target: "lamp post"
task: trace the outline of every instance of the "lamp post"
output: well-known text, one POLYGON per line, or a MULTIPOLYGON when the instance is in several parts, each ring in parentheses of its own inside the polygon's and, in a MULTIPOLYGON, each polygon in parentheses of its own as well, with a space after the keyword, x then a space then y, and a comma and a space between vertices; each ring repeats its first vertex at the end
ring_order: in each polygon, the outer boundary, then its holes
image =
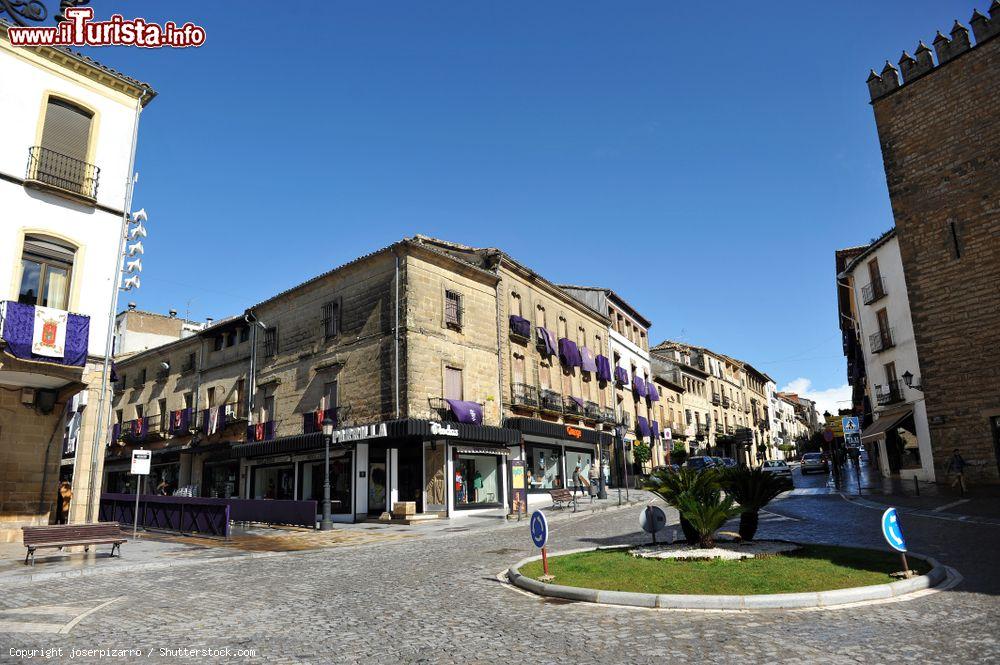
POLYGON ((334 425, 334 421, 328 415, 322 422, 322 429, 324 441, 325 453, 324 478, 323 511, 320 526, 320 531, 327 531, 332 530, 330 488, 330 450, 334 425))

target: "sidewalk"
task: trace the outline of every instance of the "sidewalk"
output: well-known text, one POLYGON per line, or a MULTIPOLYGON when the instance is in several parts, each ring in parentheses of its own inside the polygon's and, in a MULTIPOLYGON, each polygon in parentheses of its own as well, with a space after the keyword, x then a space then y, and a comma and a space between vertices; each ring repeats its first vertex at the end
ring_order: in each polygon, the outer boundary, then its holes
MULTIPOLYGON (((526 527, 527 519, 510 521, 506 519, 506 510, 496 510, 414 525, 362 522, 351 524, 336 524, 334 530, 323 532, 306 528, 254 526, 233 528, 231 539, 140 530, 137 540, 131 540, 131 529, 122 531, 130 540, 121 546, 121 557, 109 557, 111 546, 98 546, 87 553, 66 553, 56 549, 40 549, 36 553, 34 566, 24 565, 26 548, 20 543, 0 543, 0 587, 64 578, 69 579, 81 576, 158 569, 318 551, 324 549, 399 542, 414 538, 443 537, 476 529, 488 529, 526 527)), ((553 509, 547 502, 531 508, 543 510, 549 520, 563 521, 619 508, 617 494, 612 492, 607 500, 581 500, 576 512, 571 508, 553 509)), ((654 497, 649 492, 629 490, 629 500, 622 507, 639 505, 654 497)))

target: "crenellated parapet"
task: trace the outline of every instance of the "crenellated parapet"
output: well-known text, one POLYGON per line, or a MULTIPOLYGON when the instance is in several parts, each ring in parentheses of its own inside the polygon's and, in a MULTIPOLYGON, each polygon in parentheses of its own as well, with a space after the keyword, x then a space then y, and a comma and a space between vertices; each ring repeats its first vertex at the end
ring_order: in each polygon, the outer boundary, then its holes
POLYGON ((945 64, 956 57, 1000 33, 1000 0, 993 0, 987 16, 978 10, 974 10, 970 23, 975 41, 974 46, 970 38, 969 29, 956 20, 948 36, 938 32, 932 42, 933 50, 921 40, 912 56, 905 50, 898 64, 898 69, 887 60, 880 74, 871 69, 867 82, 872 101, 877 99, 945 64))

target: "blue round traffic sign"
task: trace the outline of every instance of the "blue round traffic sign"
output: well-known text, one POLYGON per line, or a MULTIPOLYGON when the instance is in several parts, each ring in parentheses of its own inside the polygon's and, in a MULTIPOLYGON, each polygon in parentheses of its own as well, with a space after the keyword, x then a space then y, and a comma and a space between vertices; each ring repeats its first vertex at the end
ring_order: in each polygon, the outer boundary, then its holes
POLYGON ((901 529, 896 509, 892 507, 886 510, 882 516, 881 523, 883 535, 890 546, 896 550, 902 552, 907 552, 905 541, 901 529))
POLYGON ((530 520, 530 532, 533 543, 539 548, 544 547, 547 541, 548 533, 547 521, 541 510, 537 510, 532 513, 530 520))

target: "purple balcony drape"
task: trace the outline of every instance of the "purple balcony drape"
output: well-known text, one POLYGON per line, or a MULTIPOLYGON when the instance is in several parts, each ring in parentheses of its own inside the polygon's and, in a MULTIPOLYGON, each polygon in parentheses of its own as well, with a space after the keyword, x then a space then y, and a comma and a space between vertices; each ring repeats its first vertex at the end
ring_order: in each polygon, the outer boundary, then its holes
POLYGON ((569 398, 575 403, 582 409, 584 408, 584 400, 581 398, 573 396, 569 398))
POLYGON ((658 391, 652 381, 647 383, 648 397, 651 402, 655 402, 660 400, 660 396, 658 391))
POLYGON ((651 432, 651 438, 655 440, 660 439, 660 433, 659 424, 656 420, 652 421, 650 426, 651 432))
POLYGON ((640 438, 644 438, 649 437, 651 433, 649 423, 645 417, 641 416, 636 416, 636 431, 640 438))
POLYGON ((509 322, 511 332, 525 338, 530 338, 531 332, 531 325, 530 321, 522 317, 515 315, 510 315, 509 322))
POLYGON ((184 409, 176 410, 170 413, 169 430, 171 434, 177 434, 185 432, 189 429, 191 408, 186 408, 184 409))
POLYGON ((616 383, 623 386, 628 384, 628 372, 624 368, 620 366, 616 366, 614 372, 614 376, 616 383))
POLYGON ((556 355, 557 351, 556 340, 554 334, 546 328, 538 325, 537 329, 539 337, 542 341, 544 346, 546 355, 551 356, 556 355))
POLYGON ((612 381, 612 373, 609 359, 602 355, 598 355, 595 360, 596 368, 596 376, 599 381, 612 381))
POLYGON ((111 441, 114 442, 118 441, 121 437, 121 423, 113 423, 111 430, 111 441))
POLYGON ((581 366, 582 370, 587 372, 596 373, 597 369, 595 358, 591 350, 584 346, 580 348, 581 362, 581 366))
POLYGON ((458 422, 478 425, 482 425, 483 417, 483 406, 475 402, 451 399, 444 400, 448 403, 458 422))
POLYGON ((0 321, 0 334, 7 345, 7 351, 19 359, 52 363, 73 366, 84 366, 86 362, 89 337, 90 320, 87 316, 69 313, 67 317, 64 356, 59 358, 37 355, 31 352, 35 318, 35 306, 6 300, 2 305, 3 317, 0 321))
POLYGON ((559 356, 562 363, 568 367, 578 367, 582 366, 582 360, 580 351, 576 343, 569 339, 565 338, 560 338, 558 343, 559 347, 559 356))
POLYGON ((646 397, 648 392, 647 390, 645 381, 637 374, 633 376, 632 388, 635 394, 640 397, 646 397))

